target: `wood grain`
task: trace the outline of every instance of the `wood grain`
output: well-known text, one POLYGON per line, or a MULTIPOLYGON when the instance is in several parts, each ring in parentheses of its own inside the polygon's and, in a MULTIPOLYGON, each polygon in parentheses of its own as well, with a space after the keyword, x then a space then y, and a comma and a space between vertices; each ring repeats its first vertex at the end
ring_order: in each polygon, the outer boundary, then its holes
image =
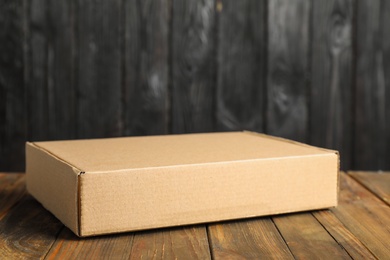
POLYGON ((351 138, 352 124, 351 110, 353 99, 353 91, 352 87, 353 79, 353 46, 352 41, 353 27, 354 1, 350 0, 334 0, 330 1, 312 1, 312 26, 311 30, 312 34, 311 49, 312 49, 311 62, 310 123, 310 142, 315 145, 335 149, 339 151, 341 156, 341 167, 344 169, 351 169, 352 142, 351 138))
POLYGON ((201 225, 195 226, 188 227, 167 229, 158 231, 152 231, 140 232, 135 234, 131 254, 131 258, 136 259, 211 259, 207 235, 205 226, 201 225))
POLYGON ((328 259, 331 255, 333 259, 351 259, 347 252, 341 247, 323 227, 311 214, 303 213, 296 213, 298 214, 293 214, 278 216, 272 218, 295 258, 300 259, 328 259))
POLYGON ((75 137, 75 115, 74 111, 75 105, 73 58, 74 42, 73 13, 72 2, 64 2, 58 3, 45 0, 34 0, 26 4, 29 15, 29 19, 26 28, 28 50, 26 53, 26 70, 27 78, 26 82, 28 97, 27 101, 28 107, 28 140, 35 140, 70 139, 75 137))
POLYGON ((122 129, 121 98, 121 30, 122 22, 121 18, 122 0, 103 1, 105 0, 79 0, 77 3, 77 52, 78 60, 77 64, 78 68, 77 83, 77 137, 82 138, 91 138, 117 136, 121 134, 122 129))
POLYGON ((21 200, 22 197, 26 194, 25 185, 25 178, 24 174, 0 174, 0 219, 17 203, 21 200))
POLYGON ((49 24, 47 18, 48 10, 47 0, 33 0, 26 3, 27 18, 26 31, 27 48, 25 60, 26 60, 25 66, 26 74, 27 110, 28 119, 27 130, 27 139, 36 141, 41 140, 47 140, 49 136, 48 126, 49 124, 49 110, 50 112, 48 93, 48 44, 48 28, 49 24))
POLYGON ((63 226, 56 218, 47 211, 34 199, 30 196, 27 196, 15 207, 10 210, 5 217, 0 220, 0 259, 43 259, 46 254, 56 239, 58 233, 63 226))
POLYGON ((382 199, 386 204, 390 205, 390 173, 386 172, 387 173, 379 172, 381 173, 373 172, 348 172, 350 176, 360 183, 366 188, 372 192, 378 197, 382 199))
POLYGON ((385 58, 390 56, 390 45, 382 43, 383 39, 383 35, 388 34, 387 24, 382 23, 390 13, 389 8, 382 8, 381 1, 372 1, 368 2, 361 0, 357 2, 356 69, 356 101, 355 149, 356 153, 353 169, 363 170, 390 169, 390 161, 387 159, 390 145, 388 131, 389 127, 387 122, 389 107, 386 97, 388 97, 388 80, 390 76, 389 69, 385 67, 385 58), (388 13, 383 12, 387 10, 388 13))
POLYGON ((363 187, 349 176, 345 174, 341 174, 339 201, 339 206, 331 209, 331 210, 347 229, 353 234, 379 259, 386 259, 390 254, 390 249, 388 245, 390 230, 390 208, 386 204, 363 187))
POLYGON ((231 1, 223 0, 218 2, 217 11, 219 12, 218 35, 218 67, 216 97, 216 118, 218 130, 250 130, 262 132, 264 129, 264 120, 266 64, 266 1, 261 0, 257 1, 244 0, 240 1, 231 1))
POLYGON ((316 211, 312 213, 313 215, 329 233, 348 253, 353 259, 376 259, 372 254, 353 233, 352 233, 328 210, 324 210, 320 211, 316 211))
POLYGON ((388 159, 387 159, 390 154, 390 91, 390 34, 388 28, 389 23, 390 24, 390 1, 381 1, 381 24, 382 42, 381 40, 382 49, 384 74, 383 76, 385 88, 384 98, 385 100, 385 122, 380 123, 384 128, 384 136, 380 139, 385 143, 384 154, 378 154, 378 156, 383 156, 381 165, 379 169, 384 170, 390 171, 390 163, 388 159))
POLYGON ((210 224, 208 227, 209 240, 211 252, 214 259, 288 259, 294 259, 286 244, 274 224, 270 218, 260 218, 256 219, 238 221, 221 223, 222 224, 210 224))
POLYGON ((149 0, 124 1, 125 14, 124 17, 125 22, 124 35, 125 33, 124 54, 124 84, 122 88, 122 98, 124 122, 124 133, 127 135, 136 135, 163 134, 168 132, 170 116, 169 111, 168 70, 169 34, 169 26, 170 8, 168 0, 157 1, 149 0))
POLYGON ((193 132, 203 131, 248 129, 282 136, 340 150, 342 168, 364 170, 390 170, 390 123, 390 90, 390 34, 387 26, 390 22, 390 5, 389 1, 341 0, 319 1, 299 0, 251 1, 207 0, 197 1, 184 0, 80 1, 55 2, 47 0, 2 0, 0 10, 0 169, 23 171, 24 167, 24 141, 30 140, 64 139, 193 132))
POLYGON ((215 0, 192 1, 188 0, 173 0, 172 25, 172 65, 172 131, 174 133, 199 132, 209 132, 214 130, 214 113, 212 113, 214 107, 216 68, 216 31, 215 0))
POLYGON ((133 238, 133 234, 119 234, 88 238, 79 238, 67 228, 63 228, 56 241, 44 259, 129 259, 133 238))
POLYGON ((77 129, 76 122, 76 112, 75 65, 76 59, 75 54, 76 50, 75 41, 75 1, 47 1, 47 18, 46 23, 48 24, 47 35, 48 39, 47 62, 47 88, 43 91, 47 91, 47 105, 48 109, 47 114, 46 130, 48 135, 47 139, 59 139, 63 140, 75 138, 77 129))
POLYGON ((307 101, 309 70, 309 33, 310 1, 302 0, 277 0, 268 2, 268 64, 267 87, 267 132, 274 135, 301 141, 307 141, 308 137, 308 110, 307 101))
POLYGON ((25 20, 24 7, 25 1, 17 0, 7 0, 1 1, 0 8, 0 170, 13 170, 22 171, 24 168, 24 142, 26 138, 26 108, 25 104, 26 96, 24 82, 24 49, 25 43, 24 26, 25 20))

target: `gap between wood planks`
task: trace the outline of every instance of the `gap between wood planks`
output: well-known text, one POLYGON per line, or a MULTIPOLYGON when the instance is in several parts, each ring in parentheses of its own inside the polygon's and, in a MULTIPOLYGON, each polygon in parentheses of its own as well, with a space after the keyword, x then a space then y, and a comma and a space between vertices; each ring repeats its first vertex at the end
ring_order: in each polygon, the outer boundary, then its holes
POLYGON ((379 198, 385 203, 390 206, 390 175, 389 173, 379 172, 371 172, 369 177, 367 177, 367 172, 353 171, 349 171, 348 174, 350 176, 356 181, 368 190, 374 195, 379 198), (383 180, 386 176, 388 180, 383 180), (382 178, 377 178, 380 177, 382 178))

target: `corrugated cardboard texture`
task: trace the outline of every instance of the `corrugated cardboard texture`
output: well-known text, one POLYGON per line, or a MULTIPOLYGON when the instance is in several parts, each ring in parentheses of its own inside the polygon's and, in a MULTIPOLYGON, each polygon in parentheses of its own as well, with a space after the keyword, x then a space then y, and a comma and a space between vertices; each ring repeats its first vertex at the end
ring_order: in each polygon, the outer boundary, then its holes
POLYGON ((62 161, 33 143, 26 143, 26 184, 28 192, 34 196, 42 205, 50 211, 60 220, 76 234, 79 232, 78 227, 78 177, 79 171, 65 162, 62 161))
POLYGON ((304 145, 300 145, 273 138, 268 138, 263 135, 243 132, 238 133, 224 133, 177 135, 122 138, 47 142, 40 142, 39 146, 58 156, 65 161, 70 162, 78 168, 86 172, 103 172, 127 169, 144 168, 190 164, 199 164, 230 161, 246 160, 272 158, 278 158, 319 154, 325 154, 329 152, 304 145))
MULTIPOLYGON (((73 171, 52 175, 58 178, 68 174, 73 186, 68 192, 72 195, 61 196, 57 199, 71 198, 74 207, 74 195, 79 189, 79 232, 71 229, 81 236, 85 236, 109 233, 241 218, 330 207, 337 205, 338 156, 335 152, 252 133, 216 133, 184 135, 122 138, 51 142, 39 142, 39 147, 48 151, 53 156, 51 160, 62 161, 86 173, 79 175, 79 185, 73 178, 78 175, 73 171)), ((54 191, 43 191, 37 198, 50 210, 57 197, 50 194, 54 191)), ((42 178, 57 169, 51 169, 41 171, 42 178)), ((36 165, 45 164, 32 158, 36 165)), ((61 212, 54 215, 63 215, 60 209, 54 209, 61 212)), ((36 176, 37 168, 31 173, 36 176)))

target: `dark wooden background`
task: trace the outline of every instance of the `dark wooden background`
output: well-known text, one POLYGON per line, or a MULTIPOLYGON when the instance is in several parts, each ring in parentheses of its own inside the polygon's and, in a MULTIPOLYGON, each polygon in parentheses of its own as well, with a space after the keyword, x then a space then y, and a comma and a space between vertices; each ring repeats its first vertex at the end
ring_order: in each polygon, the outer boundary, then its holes
POLYGON ((246 129, 285 137, 316 145, 340 150, 343 169, 390 170, 390 1, 382 0, 176 0, 79 0, 60 1, 39 0, 0 0, 0 171, 24 170, 24 141, 29 140, 45 140, 237 130, 246 129))

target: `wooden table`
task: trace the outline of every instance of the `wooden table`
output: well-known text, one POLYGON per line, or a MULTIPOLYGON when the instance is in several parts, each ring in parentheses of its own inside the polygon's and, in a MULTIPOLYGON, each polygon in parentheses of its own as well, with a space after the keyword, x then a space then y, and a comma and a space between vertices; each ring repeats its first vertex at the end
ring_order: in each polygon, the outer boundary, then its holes
POLYGON ((0 259, 30 258, 87 259, 103 258, 108 259, 161 259, 261 259, 265 258, 296 259, 390 259, 390 173, 353 172, 348 174, 342 173, 340 187, 340 202, 338 207, 325 210, 226 222, 121 234, 81 239, 77 237, 27 193, 25 189, 25 179, 23 174, 0 174, 0 259))

